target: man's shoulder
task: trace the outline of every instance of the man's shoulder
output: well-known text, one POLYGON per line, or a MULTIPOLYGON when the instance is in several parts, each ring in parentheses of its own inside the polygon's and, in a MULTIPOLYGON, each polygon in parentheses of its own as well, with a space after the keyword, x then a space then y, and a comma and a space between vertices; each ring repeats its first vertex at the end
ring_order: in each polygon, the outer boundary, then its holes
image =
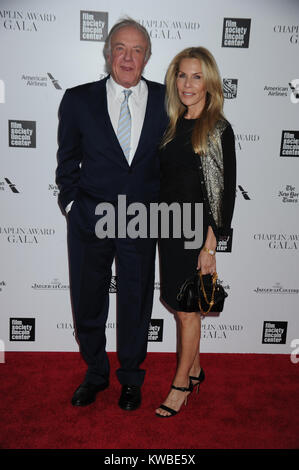
POLYGON ((157 82, 146 79, 143 76, 142 78, 146 83, 149 89, 159 91, 164 93, 166 88, 164 84, 157 82))
POLYGON ((148 80, 143 78, 145 81, 147 85, 149 94, 153 97, 151 98, 158 100, 158 102, 163 103, 163 107, 164 105, 164 104, 166 89, 165 85, 162 84, 157 82, 148 80))
POLYGON ((101 89, 101 88, 105 88, 106 79, 102 79, 102 80, 95 81, 77 85, 69 88, 66 90, 67 94, 74 96, 78 96, 87 94, 91 91, 97 91, 101 89))

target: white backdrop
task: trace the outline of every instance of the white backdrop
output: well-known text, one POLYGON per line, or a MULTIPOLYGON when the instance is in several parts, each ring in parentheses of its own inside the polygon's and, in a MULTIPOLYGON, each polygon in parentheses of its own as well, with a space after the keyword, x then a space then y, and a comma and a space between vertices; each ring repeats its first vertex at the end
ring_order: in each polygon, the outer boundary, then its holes
MULTIPOLYGON (((103 42, 109 29, 121 16, 128 15, 141 22, 151 34, 153 53, 144 74, 148 79, 163 82, 167 67, 173 56, 185 47, 201 45, 211 50, 217 61, 224 84, 225 96, 225 113, 235 131, 238 170, 232 246, 217 254, 218 274, 229 295, 223 312, 217 317, 209 316, 203 322, 201 348, 202 352, 263 353, 291 353, 290 342, 299 337, 298 297, 299 197, 299 104, 293 88, 299 80, 299 0, 165 0, 161 1, 127 0, 125 9, 121 0, 0 0, 0 136, 1 167, 0 176, 0 254, 0 349, 27 351, 77 351, 70 303, 66 235, 66 222, 58 207, 55 180, 57 141, 57 110, 65 89, 83 83, 100 79, 104 73, 103 42)), ((149 351, 176 351, 176 330, 173 315, 166 310, 159 300, 159 274, 157 265, 153 318, 149 336, 149 351)), ((107 326, 107 346, 109 351, 115 351, 115 281, 111 285, 109 318, 107 326)))

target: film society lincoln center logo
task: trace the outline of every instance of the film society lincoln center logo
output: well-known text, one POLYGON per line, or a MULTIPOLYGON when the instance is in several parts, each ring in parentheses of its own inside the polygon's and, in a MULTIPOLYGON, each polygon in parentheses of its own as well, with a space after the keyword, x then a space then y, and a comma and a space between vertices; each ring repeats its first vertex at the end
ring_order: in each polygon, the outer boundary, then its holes
POLYGON ((251 19, 237 18, 224 18, 223 26, 222 47, 244 48, 248 48, 249 46, 250 29, 251 25, 251 19))
POLYGON ((19 147, 32 148, 36 148, 36 121, 13 120, 9 120, 9 147, 19 147))
POLYGON ((299 157, 299 131, 295 130, 283 130, 282 133, 281 141, 280 156, 283 157, 299 157))
POLYGON ((103 42, 106 40, 108 32, 108 12, 88 11, 80 11, 80 41, 96 41, 103 42))
POLYGON ((10 341, 35 341, 35 318, 10 318, 10 341))
POLYGON ((286 344, 287 329, 288 323, 289 322, 281 321, 265 321, 263 326, 262 343, 263 344, 286 344))
POLYGON ((151 319, 149 327, 148 336, 148 341, 155 342, 162 342, 163 340, 163 323, 164 323, 163 319, 151 319))

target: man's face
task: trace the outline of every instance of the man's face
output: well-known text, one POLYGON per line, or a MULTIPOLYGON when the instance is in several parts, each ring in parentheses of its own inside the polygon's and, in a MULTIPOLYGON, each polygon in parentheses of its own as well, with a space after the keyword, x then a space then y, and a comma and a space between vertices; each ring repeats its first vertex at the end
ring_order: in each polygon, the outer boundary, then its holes
POLYGON ((146 57, 147 41, 141 31, 133 27, 123 27, 114 33, 111 39, 111 52, 108 57, 108 61, 110 65, 111 75, 114 80, 123 87, 128 88, 137 85, 140 79, 143 69, 146 64, 145 55, 146 57))

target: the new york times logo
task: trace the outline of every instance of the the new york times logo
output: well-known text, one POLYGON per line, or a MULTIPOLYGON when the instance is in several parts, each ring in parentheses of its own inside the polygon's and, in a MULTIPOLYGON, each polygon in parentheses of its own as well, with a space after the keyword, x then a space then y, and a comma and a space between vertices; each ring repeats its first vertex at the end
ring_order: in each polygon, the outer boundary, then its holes
POLYGON ((237 91, 238 83, 238 79, 232 79, 224 78, 223 81, 223 88, 224 98, 227 99, 233 99, 237 97, 237 91))
POLYGON ((298 203, 299 197, 299 193, 293 185, 287 184, 284 189, 279 191, 278 193, 278 197, 280 198, 283 203, 292 203, 290 204, 298 203))
POLYGON ((108 32, 108 12, 88 11, 80 11, 80 41, 96 41, 105 42, 108 32))
POLYGON ((52 183, 49 183, 48 185, 48 189, 54 197, 57 197, 59 193, 59 189, 57 185, 52 183))
POLYGON ((251 24, 251 19, 229 18, 224 18, 223 26, 222 47, 247 48, 249 47, 250 28, 251 24))

